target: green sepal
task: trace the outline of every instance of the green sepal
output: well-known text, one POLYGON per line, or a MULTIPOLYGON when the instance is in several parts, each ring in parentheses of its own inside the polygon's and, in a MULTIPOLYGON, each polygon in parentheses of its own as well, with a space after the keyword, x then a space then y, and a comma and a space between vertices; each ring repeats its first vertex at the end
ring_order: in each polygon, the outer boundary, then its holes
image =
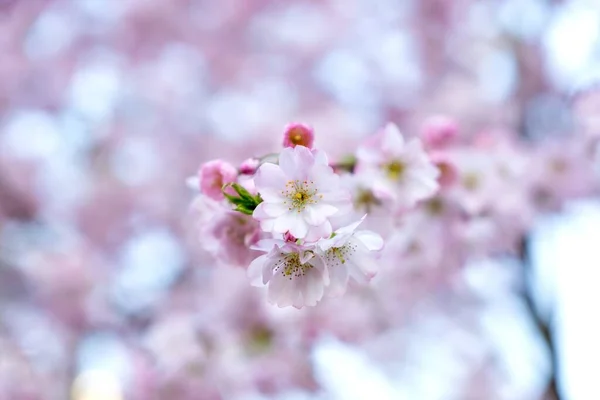
POLYGON ((231 203, 236 206, 233 210, 241 212, 247 215, 252 215, 254 210, 263 200, 260 195, 254 196, 249 192, 242 186, 236 183, 231 183, 223 186, 222 191, 227 200, 231 203), (232 187, 239 197, 226 193, 226 190, 228 187, 232 187))

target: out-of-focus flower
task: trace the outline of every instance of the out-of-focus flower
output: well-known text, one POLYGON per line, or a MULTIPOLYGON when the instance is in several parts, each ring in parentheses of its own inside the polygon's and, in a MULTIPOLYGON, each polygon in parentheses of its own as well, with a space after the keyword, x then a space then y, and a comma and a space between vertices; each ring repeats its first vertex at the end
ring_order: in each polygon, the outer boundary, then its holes
POLYGON ((246 268, 253 258, 258 254, 249 248, 260 239, 260 230, 258 222, 248 215, 225 208, 220 204, 208 198, 200 197, 195 203, 193 207, 198 216, 198 232, 200 245, 218 261, 227 265, 246 268))
POLYGON ((304 124, 297 123, 293 123, 286 126, 284 133, 283 144, 284 147, 288 147, 303 146, 312 149, 314 141, 314 132, 312 128, 304 124))
POLYGON ((198 335, 198 329, 195 325, 193 315, 173 314, 166 317, 157 322, 149 331, 146 336, 144 343, 148 349, 154 356, 162 372, 170 376, 181 373, 186 369, 199 368, 206 360, 206 354, 198 335))
POLYGON ((370 143, 358 149, 359 169, 369 169, 378 171, 380 192, 392 198, 399 209, 405 209, 414 207, 416 203, 433 195, 439 188, 437 181, 439 172, 423 148, 420 140, 415 138, 405 142, 404 138, 396 125, 389 123, 370 143))
POLYGON ((315 254, 314 246, 305 246, 274 239, 259 242, 255 248, 264 251, 268 251, 268 253, 258 257, 249 265, 248 274, 254 286, 268 285, 268 301, 280 307, 292 306, 299 308, 306 306, 314 306, 322 299, 326 287, 329 283, 329 277, 323 260, 315 254))
POLYGON ((201 192, 207 196, 215 200, 221 200, 225 197, 222 192, 223 186, 226 184, 235 182, 237 177, 237 171, 233 165, 221 160, 212 160, 202 165, 199 171, 200 187, 201 192))
POLYGON ((454 162, 449 157, 442 153, 435 153, 431 155, 432 161, 435 164, 439 171, 438 182, 441 189, 447 188, 453 185, 458 179, 458 171, 456 166, 454 162))
POLYGON ((256 158, 249 158, 242 162, 242 163, 239 168, 239 170, 241 174, 250 175, 254 174, 258 168, 260 164, 260 161, 256 158))
POLYGON ((454 120, 448 117, 442 116, 435 116, 426 121, 422 131, 422 136, 425 146, 429 149, 441 149, 449 146, 455 141, 458 135, 458 123, 454 120))
POLYGON ((382 250, 384 243, 382 237, 374 232, 365 230, 355 231, 366 216, 352 224, 336 230, 332 238, 320 240, 317 245, 329 273, 330 283, 327 288, 327 296, 336 297, 345 294, 349 276, 361 283, 367 283, 376 273, 374 260, 371 256, 371 252, 382 250))
POLYGON ((341 185, 339 178, 328 164, 327 156, 322 152, 312 152, 304 146, 298 146, 293 148, 284 148, 279 157, 279 165, 268 163, 263 164, 257 172, 255 179, 256 188, 264 201, 255 208, 253 216, 261 222, 261 228, 267 232, 284 233, 288 231, 297 238, 312 241, 331 235, 332 227, 328 219, 350 205, 350 195, 341 185))

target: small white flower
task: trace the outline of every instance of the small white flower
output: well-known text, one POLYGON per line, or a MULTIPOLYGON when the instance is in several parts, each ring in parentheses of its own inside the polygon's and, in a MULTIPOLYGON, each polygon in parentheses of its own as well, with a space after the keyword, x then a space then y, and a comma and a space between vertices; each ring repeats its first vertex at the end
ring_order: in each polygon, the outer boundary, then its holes
POLYGON ((253 217, 261 222, 261 229, 267 232, 280 233, 290 232, 296 238, 315 241, 323 237, 329 237, 332 231, 331 223, 328 219, 342 210, 350 206, 350 194, 341 186, 339 178, 332 170, 324 153, 320 152, 314 152, 303 146, 296 147, 283 149, 279 157, 279 165, 268 163, 263 164, 257 172, 255 179, 256 188, 264 201, 254 210, 253 217))
POLYGON ((329 281, 328 273, 321 258, 314 253, 314 246, 304 246, 281 240, 271 239, 260 241, 254 248, 258 250, 268 251, 268 253, 258 257, 248 266, 248 275, 253 286, 268 285, 268 301, 280 307, 292 306, 299 308, 306 306, 315 306, 322 298, 329 281))
POLYGON ((320 240, 317 244, 318 250, 326 265, 330 282, 327 288, 327 294, 331 297, 336 297, 344 294, 350 277, 361 283, 367 283, 376 274, 376 270, 372 252, 382 250, 384 243, 380 235, 366 230, 356 231, 356 229, 366 216, 351 225, 336 230, 332 238, 320 240))
POLYGON ((374 183, 380 196, 388 195, 400 209, 413 208, 417 202, 428 198, 435 194, 439 187, 437 180, 439 171, 423 148, 421 140, 414 138, 406 142, 396 125, 390 123, 367 146, 361 147, 358 151, 359 169, 376 170, 380 179, 374 183))

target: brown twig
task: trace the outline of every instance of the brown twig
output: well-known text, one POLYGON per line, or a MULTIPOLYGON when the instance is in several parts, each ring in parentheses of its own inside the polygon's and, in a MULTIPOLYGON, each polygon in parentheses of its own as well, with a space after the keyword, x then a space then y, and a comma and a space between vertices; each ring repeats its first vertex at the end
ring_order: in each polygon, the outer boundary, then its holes
POLYGON ((533 298, 533 290, 531 282, 528 278, 532 272, 531 261, 527 237, 522 239, 520 255, 522 262, 522 268, 523 284, 521 294, 528 311, 547 347, 550 357, 550 377, 544 395, 543 399, 548 400, 560 400, 561 396, 558 390, 557 377, 559 370, 559 359, 557 354, 552 323, 553 322, 552 313, 546 320, 541 316, 533 298))

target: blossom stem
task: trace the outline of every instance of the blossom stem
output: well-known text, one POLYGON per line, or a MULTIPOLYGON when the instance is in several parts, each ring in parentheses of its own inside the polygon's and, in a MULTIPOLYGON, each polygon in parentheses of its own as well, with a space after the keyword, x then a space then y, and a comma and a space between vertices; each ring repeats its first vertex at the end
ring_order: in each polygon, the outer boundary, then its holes
POLYGON ((522 269, 522 282, 523 284, 521 294, 526 307, 533 321, 545 343, 550 356, 550 375, 543 397, 546 400, 561 400, 561 396, 558 390, 557 379, 559 368, 559 358, 557 352, 555 340, 552 311, 546 321, 541 315, 535 304, 532 285, 528 278, 532 273, 531 259, 529 251, 528 239, 524 237, 521 242, 520 254, 522 269))

